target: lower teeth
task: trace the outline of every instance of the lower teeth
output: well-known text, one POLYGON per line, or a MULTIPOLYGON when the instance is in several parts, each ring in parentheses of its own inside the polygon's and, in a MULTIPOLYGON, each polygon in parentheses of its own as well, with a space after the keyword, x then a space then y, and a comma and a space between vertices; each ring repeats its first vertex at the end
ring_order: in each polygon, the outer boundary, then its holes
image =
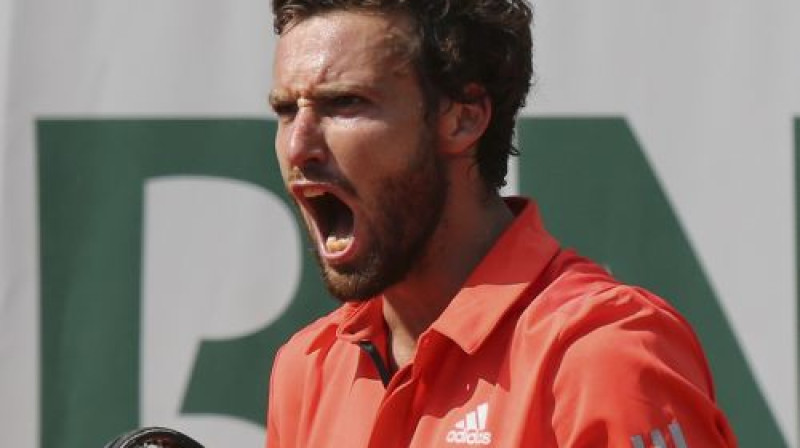
POLYGON ((337 238, 333 236, 328 236, 325 243, 326 248, 328 252, 334 253, 343 251, 349 244, 352 238, 337 238))

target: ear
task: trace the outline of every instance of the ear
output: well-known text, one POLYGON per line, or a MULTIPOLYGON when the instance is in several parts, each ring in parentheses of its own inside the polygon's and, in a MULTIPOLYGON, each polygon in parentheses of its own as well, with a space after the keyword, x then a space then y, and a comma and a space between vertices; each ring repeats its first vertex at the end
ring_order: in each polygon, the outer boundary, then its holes
POLYGON ((465 97, 469 99, 464 102, 449 100, 441 106, 438 127, 439 134, 440 150, 447 155, 462 155, 470 151, 484 134, 490 120, 492 112, 491 101, 484 88, 477 84, 473 83, 465 86, 465 97))

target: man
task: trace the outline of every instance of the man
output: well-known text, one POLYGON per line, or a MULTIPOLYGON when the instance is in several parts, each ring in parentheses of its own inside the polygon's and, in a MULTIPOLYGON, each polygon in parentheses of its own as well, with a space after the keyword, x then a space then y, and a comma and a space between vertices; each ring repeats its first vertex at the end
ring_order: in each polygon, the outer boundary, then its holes
POLYGON ((714 400, 713 385, 703 353, 689 325, 668 304, 648 292, 619 284, 597 265, 561 248, 541 225, 534 202, 520 198, 502 199, 497 191, 504 181, 516 114, 525 101, 531 78, 530 10, 524 0, 274 0, 275 24, 279 37, 270 102, 279 119, 275 148, 283 176, 308 228, 328 288, 344 305, 296 334, 278 353, 271 380, 267 446, 271 447, 443 447, 466 446, 521 447, 728 447, 737 444, 714 400))

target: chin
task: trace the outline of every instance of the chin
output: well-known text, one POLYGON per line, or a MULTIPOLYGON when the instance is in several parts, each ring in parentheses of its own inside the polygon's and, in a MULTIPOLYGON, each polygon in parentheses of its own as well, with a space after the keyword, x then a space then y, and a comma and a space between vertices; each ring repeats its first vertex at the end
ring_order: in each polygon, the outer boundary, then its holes
POLYGON ((391 269, 382 269, 376 257, 372 256, 358 267, 334 267, 321 263, 324 282, 331 295, 341 302, 364 302, 382 294, 387 288, 396 283, 401 273, 395 272, 391 269))

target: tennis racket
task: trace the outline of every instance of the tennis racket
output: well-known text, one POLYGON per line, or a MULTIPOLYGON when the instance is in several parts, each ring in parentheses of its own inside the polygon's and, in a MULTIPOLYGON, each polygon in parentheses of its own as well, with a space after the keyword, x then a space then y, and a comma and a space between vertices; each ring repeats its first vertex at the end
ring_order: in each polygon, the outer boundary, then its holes
POLYGON ((147 427, 134 430, 121 435, 104 446, 104 448, 205 448, 201 444, 181 432, 167 428, 159 427, 147 427))

